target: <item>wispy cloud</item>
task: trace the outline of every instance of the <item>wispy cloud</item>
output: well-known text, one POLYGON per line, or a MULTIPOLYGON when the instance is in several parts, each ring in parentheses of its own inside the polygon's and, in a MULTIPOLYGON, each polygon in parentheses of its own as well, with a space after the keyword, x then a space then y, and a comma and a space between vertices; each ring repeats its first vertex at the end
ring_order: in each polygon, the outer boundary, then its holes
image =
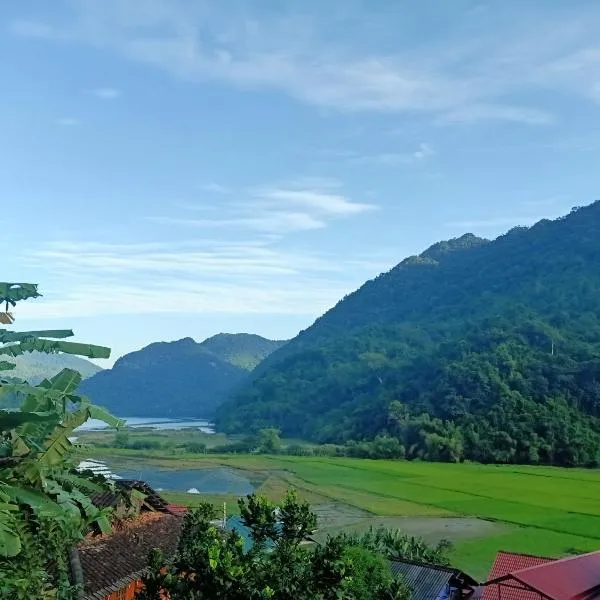
POLYGON ((80 124, 80 120, 74 117, 64 116, 66 117, 61 117, 56 119, 56 123, 59 125, 63 126, 68 127, 76 126, 80 124))
POLYGON ((103 100, 113 100, 121 96, 121 90, 111 87, 103 87, 97 88, 90 92, 96 97, 103 100))
POLYGON ((391 166, 397 166, 418 165, 423 163, 434 156, 437 153, 431 144, 423 142, 419 144, 417 148, 410 152, 390 152, 371 155, 357 155, 350 158, 350 161, 358 164, 375 164, 391 166))
POLYGON ((487 120, 501 120, 532 125, 547 125, 554 122, 555 118, 550 112, 532 108, 508 106, 488 105, 482 105, 474 104, 451 110, 443 115, 438 122, 442 123, 461 122, 466 123, 487 120))
MULTIPOLYGON (((340 192, 341 182, 325 178, 302 178, 284 185, 267 186, 247 191, 243 200, 226 203, 220 206, 221 216, 213 218, 199 218, 186 216, 156 215, 147 218, 158 223, 198 228, 213 228, 237 230, 245 229, 278 235, 284 235, 298 231, 304 231, 325 228, 332 219, 349 218, 378 209, 375 204, 352 201, 340 192)), ((207 206, 185 203, 178 206, 194 211, 205 210, 207 206)))
POLYGON ((365 278, 380 272, 390 262, 377 255, 371 260, 322 256, 310 251, 286 250, 267 242, 259 243, 255 240, 234 242, 210 241, 155 242, 134 244, 89 242, 79 240, 70 242, 49 243, 27 250, 21 258, 27 266, 55 274, 56 288, 50 280, 44 284, 45 301, 39 304, 31 303, 19 310, 21 318, 79 317, 116 314, 141 314, 164 313, 195 314, 227 313, 246 314, 256 313, 317 315, 331 307, 339 298, 353 289, 365 278))
POLYGON ((209 183, 204 183, 199 186, 201 190, 218 194, 227 194, 231 193, 231 189, 228 187, 218 183, 214 182, 207 182, 209 183))
POLYGON ((537 125, 551 123, 552 115, 544 108, 504 99, 529 91, 567 91, 599 100, 598 73, 598 46, 595 37, 600 19, 599 10, 556 16, 550 10, 538 21, 535 32, 517 25, 518 21, 467 41, 438 40, 421 48, 409 47, 393 54, 353 49, 338 38, 332 42, 317 20, 288 14, 280 19, 265 21, 243 12, 236 17, 229 11, 208 10, 202 3, 149 0, 125 8, 121 0, 106 0, 102 2, 74 2, 72 19, 56 27, 42 22, 18 20, 12 23, 13 33, 26 37, 88 44, 115 52, 130 60, 151 65, 188 81, 216 80, 240 87, 278 90, 302 101, 322 107, 348 111, 432 113, 449 122, 470 122, 484 119, 505 120, 537 125))

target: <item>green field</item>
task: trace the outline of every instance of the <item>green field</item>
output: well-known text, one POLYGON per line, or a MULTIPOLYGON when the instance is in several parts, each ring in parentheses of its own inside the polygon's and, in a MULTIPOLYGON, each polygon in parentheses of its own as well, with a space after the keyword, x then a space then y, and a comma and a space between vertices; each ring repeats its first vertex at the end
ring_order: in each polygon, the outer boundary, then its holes
MULTIPOLYGON (((166 455, 140 458, 160 468, 180 469, 224 466, 249 471, 261 482, 258 490, 275 500, 280 499, 288 487, 295 487, 313 506, 324 524, 321 535, 346 529, 363 530, 371 526, 398 527, 413 535, 421 535, 432 542, 445 538, 454 542, 452 563, 478 578, 485 577, 497 551, 501 549, 542 555, 557 556, 600 549, 600 473, 592 470, 518 466, 486 466, 474 464, 446 464, 418 462, 306 457, 217 455, 201 457, 186 454, 166 455)), ((170 501, 192 505, 198 503, 204 496, 176 493, 165 493, 170 501)), ((224 500, 233 511, 235 497, 213 496, 206 498, 220 507, 224 500)), ((119 453, 111 449, 105 457, 114 460, 119 453)), ((121 455, 131 461, 133 452, 124 450, 121 455)))

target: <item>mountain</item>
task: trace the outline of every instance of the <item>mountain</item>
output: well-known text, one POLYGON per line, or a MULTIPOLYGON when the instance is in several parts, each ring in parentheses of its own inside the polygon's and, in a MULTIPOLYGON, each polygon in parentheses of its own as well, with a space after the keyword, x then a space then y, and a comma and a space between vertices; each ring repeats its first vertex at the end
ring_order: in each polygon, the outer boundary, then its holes
POLYGON ((95 402, 122 416, 155 417, 189 417, 210 418, 218 405, 229 391, 246 377, 252 365, 256 364, 273 349, 280 347, 282 343, 247 334, 220 334, 199 343, 188 337, 174 342, 158 342, 124 356, 116 361, 113 367, 95 375, 81 384, 81 391, 95 402))
POLYGON ((224 361, 248 371, 253 369, 268 356, 285 344, 285 341, 278 341, 266 339, 258 335, 245 333, 231 334, 220 333, 203 341, 200 345, 206 350, 224 361))
POLYGON ((544 220, 529 228, 518 227, 490 242, 470 234, 434 245, 419 256, 410 257, 349 295, 307 329, 265 360, 242 387, 217 411, 217 427, 230 433, 274 425, 285 434, 323 442, 350 443, 375 440, 379 447, 400 440, 407 458, 592 465, 600 463, 600 201, 554 221, 544 220))
POLYGON ((49 354, 35 351, 15 357, 10 357, 9 361, 17 365, 15 369, 10 371, 6 371, 4 375, 24 379, 34 384, 38 383, 44 379, 52 377, 65 368, 73 369, 81 373, 84 379, 104 370, 101 367, 85 359, 80 357, 62 353, 54 354, 49 354))

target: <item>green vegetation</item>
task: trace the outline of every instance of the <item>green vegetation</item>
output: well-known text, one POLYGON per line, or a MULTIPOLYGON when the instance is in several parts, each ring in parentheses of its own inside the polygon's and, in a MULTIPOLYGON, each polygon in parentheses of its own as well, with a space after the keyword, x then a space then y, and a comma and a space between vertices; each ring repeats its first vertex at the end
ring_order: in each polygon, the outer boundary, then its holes
POLYGON ((199 343, 190 338, 169 342, 154 343, 136 352, 128 354, 117 360, 113 368, 105 370, 84 381, 81 390, 90 398, 123 416, 155 417, 160 416, 210 418, 216 407, 230 390, 246 377, 251 366, 258 363, 265 356, 281 346, 282 342, 275 342, 256 336, 245 334, 226 335, 222 334, 199 343))
POLYGON ((469 235, 436 245, 362 286, 256 368, 254 379, 218 409, 217 426, 222 431, 237 433, 277 426, 283 435, 358 448, 359 455, 390 456, 453 462, 466 459, 484 462, 595 466, 600 464, 600 378, 600 201, 556 221, 545 220, 530 228, 517 228, 491 242, 469 235), (363 445, 376 439, 379 450, 363 445))
MULTIPOLYGON (((300 496, 312 504, 321 519, 316 537, 320 541, 341 532, 366 532, 371 528, 399 529, 407 534, 423 537, 432 546, 447 538, 453 543, 450 558, 452 564, 479 578, 485 577, 498 550, 502 549, 541 555, 558 556, 600 549, 600 473, 591 470, 550 467, 435 463, 415 461, 366 460, 318 457, 208 455, 204 458, 164 458, 153 463, 162 468, 196 468, 221 466, 246 470, 262 480, 257 491, 275 501, 280 501, 286 488, 294 487, 300 496)), ((198 505, 203 495, 169 494, 179 504, 198 505)), ((217 510, 222 509, 222 502, 227 500, 228 512, 232 507, 232 497, 214 495, 209 498, 217 510)))
POLYGON ((138 596, 141 600, 159 600, 167 594, 173 600, 182 600, 195 597, 211 600, 258 600, 262 599, 283 600, 332 600, 343 598, 350 600, 410 600, 410 591, 404 582, 394 580, 384 554, 377 554, 372 547, 361 546, 362 538, 329 538, 325 544, 309 548, 303 544, 308 541, 317 524, 317 519, 307 503, 299 502, 291 491, 279 507, 260 496, 252 495, 238 501, 242 522, 249 530, 253 544, 249 550, 245 552, 243 538, 235 531, 225 534, 212 524, 216 514, 209 504, 187 513, 175 557, 170 559, 155 552, 151 555, 150 572, 144 579, 145 587, 138 596), (165 560, 169 566, 164 570, 165 560))
POLYGON ((286 343, 285 341, 269 340, 257 335, 244 333, 234 334, 229 334, 221 333, 205 340, 200 344, 205 350, 224 361, 248 371, 252 370, 267 357, 286 343))
MULTIPOLYGON (((100 419, 113 426, 121 424, 118 420, 76 393, 82 375, 66 368, 50 379, 45 379, 36 386, 2 373, 14 371, 14 363, 3 361, 0 366, 0 396, 8 395, 22 402, 19 410, 0 410, 0 597, 21 600, 33 598, 55 598, 65 600, 75 599, 76 589, 69 577, 68 555, 72 545, 84 535, 92 525, 102 532, 111 530, 107 512, 97 509, 87 496, 90 492, 104 489, 105 484, 92 476, 78 473, 68 459, 72 445, 68 438, 76 428, 90 418, 100 419)), ((62 340, 74 334, 69 330, 21 332, 0 330, 1 354, 11 357, 34 351, 74 353, 94 358, 107 358, 111 350, 103 347, 67 342, 62 340)), ((29 284, 0 284, 4 301, 13 304, 17 301, 39 296, 37 286, 29 284)))

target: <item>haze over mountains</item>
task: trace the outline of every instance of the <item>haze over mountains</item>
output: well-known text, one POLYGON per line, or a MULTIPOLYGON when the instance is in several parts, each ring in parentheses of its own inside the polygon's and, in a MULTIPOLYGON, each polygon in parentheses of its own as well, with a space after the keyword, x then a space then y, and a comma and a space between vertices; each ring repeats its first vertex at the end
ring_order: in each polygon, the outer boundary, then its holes
POLYGON ((348 296, 258 367, 252 379, 218 409, 217 426, 231 433, 269 426, 279 427, 285 435, 336 443, 390 436, 402 439, 407 457, 446 460, 514 461, 565 464, 593 464, 600 456, 600 201, 555 221, 544 220, 529 228, 517 227, 492 242, 469 235, 436 244, 420 255, 409 258, 348 296))
POLYGON ((6 372, 5 375, 26 380, 34 384, 38 383, 44 379, 51 377, 64 368, 69 368, 77 370, 85 379, 103 370, 101 367, 90 361, 80 357, 63 353, 57 354, 48 354, 35 351, 19 356, 10 358, 10 362, 16 363, 15 369, 6 372))
POLYGON ((218 403, 223 401, 225 394, 246 377, 251 369, 272 352, 283 345, 284 341, 274 341, 250 334, 219 334, 197 344, 191 337, 172 342, 158 342, 124 356, 117 360, 112 368, 102 371, 82 383, 81 391, 95 402, 122 416, 157 417, 192 417, 211 418, 218 403))

